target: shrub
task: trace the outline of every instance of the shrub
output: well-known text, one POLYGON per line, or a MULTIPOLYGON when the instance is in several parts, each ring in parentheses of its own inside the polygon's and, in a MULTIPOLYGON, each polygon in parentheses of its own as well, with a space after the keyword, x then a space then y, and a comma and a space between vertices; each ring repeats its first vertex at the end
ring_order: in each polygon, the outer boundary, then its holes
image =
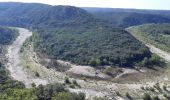
POLYGON ((75 85, 74 84, 70 84, 70 88, 75 88, 75 85))
POLYGON ((126 92, 126 97, 130 99, 132 99, 132 98, 128 92, 126 92))
POLYGON ((155 96, 154 95, 153 100, 159 100, 161 99, 157 96, 155 96))
POLYGON ((105 97, 94 97, 93 100, 109 100, 105 97))
POLYGON ((37 84, 33 83, 30 85, 34 88, 37 86, 35 85, 37 84))
POLYGON ((73 84, 77 86, 78 86, 78 84, 76 80, 73 80, 73 84))
POLYGON ((143 100, 152 100, 150 95, 148 93, 144 93, 143 100))
POLYGON ((160 92, 162 92, 162 91, 160 87, 159 83, 157 83, 153 86, 160 92))
POLYGON ((52 96, 58 93, 62 92, 66 92, 66 91, 63 85, 59 84, 55 83, 57 84, 52 84, 54 85, 50 84, 45 86, 41 85, 40 84, 36 90, 36 93, 38 100, 51 100, 52 96))
POLYGON ((52 100, 85 100, 85 96, 84 93, 78 93, 80 94, 66 92, 58 92, 60 93, 56 93, 52 98, 52 100))
POLYGON ((144 90, 146 89, 142 86, 141 89, 144 90))
POLYGON ((71 83, 68 77, 65 77, 65 82, 66 84, 70 84, 71 83))
POLYGON ((35 76, 37 77, 41 77, 40 76, 38 72, 35 72, 35 76))
POLYGON ((163 94, 163 96, 169 100, 170 98, 170 96, 166 94, 163 94))
POLYGON ((150 91, 155 92, 155 89, 152 87, 150 87, 150 91))
POLYGON ((163 90, 165 90, 166 92, 167 88, 164 84, 163 86, 163 90))
POLYGON ((119 96, 121 96, 121 94, 117 91, 116 90, 116 95, 119 96))

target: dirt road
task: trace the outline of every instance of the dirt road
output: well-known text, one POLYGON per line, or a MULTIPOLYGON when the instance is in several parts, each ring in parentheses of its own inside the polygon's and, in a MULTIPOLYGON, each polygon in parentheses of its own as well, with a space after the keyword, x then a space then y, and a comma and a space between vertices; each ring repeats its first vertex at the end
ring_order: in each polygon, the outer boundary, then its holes
POLYGON ((26 87, 30 87, 33 82, 37 85, 42 84, 47 84, 47 81, 37 78, 35 78, 27 73, 26 72, 20 64, 20 58, 19 53, 22 46, 26 39, 30 37, 32 34, 33 33, 28 30, 23 28, 17 28, 19 31, 19 35, 15 41, 9 46, 7 55, 6 55, 8 59, 7 68, 10 72, 12 78, 19 81, 23 82, 26 86, 26 87))

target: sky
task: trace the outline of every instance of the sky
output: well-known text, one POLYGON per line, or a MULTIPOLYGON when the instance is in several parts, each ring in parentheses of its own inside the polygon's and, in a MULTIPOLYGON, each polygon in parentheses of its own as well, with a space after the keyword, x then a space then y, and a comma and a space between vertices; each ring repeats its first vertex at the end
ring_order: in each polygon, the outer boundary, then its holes
POLYGON ((170 10, 170 0, 0 0, 0 2, 6 2, 10 1, 15 2, 19 2, 36 3, 43 3, 53 5, 68 5, 80 7, 96 7, 113 8, 127 8, 144 9, 149 9, 166 10, 170 10))

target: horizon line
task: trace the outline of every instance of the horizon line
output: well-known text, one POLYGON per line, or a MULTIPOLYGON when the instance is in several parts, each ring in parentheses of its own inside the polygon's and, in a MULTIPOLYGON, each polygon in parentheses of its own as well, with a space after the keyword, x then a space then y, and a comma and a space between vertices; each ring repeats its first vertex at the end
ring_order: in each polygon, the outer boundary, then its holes
POLYGON ((4 2, 0 1, 0 3, 19 3, 32 4, 41 4, 55 6, 71 6, 81 8, 95 8, 108 9, 125 9, 129 10, 127 9, 132 10, 146 10, 159 11, 170 11, 170 9, 156 9, 142 8, 129 8, 117 7, 113 8, 115 7, 107 7, 93 6, 82 6, 68 5, 64 5, 58 4, 60 5, 55 4, 51 4, 39 2, 19 2, 15 1, 17 2, 13 1, 2 1, 4 2))

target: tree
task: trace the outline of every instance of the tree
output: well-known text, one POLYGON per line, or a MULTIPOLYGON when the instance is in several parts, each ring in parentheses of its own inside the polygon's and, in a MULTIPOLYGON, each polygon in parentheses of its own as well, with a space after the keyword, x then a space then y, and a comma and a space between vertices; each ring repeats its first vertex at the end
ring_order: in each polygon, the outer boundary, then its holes
POLYGON ((4 84, 8 79, 9 78, 6 70, 1 68, 0 69, 0 84, 4 84))
POLYGON ((73 98, 72 98, 70 93, 65 92, 61 92, 56 94, 52 97, 52 100, 73 100, 73 98))
POLYGON ((66 84, 70 84, 71 83, 68 77, 65 77, 65 82, 66 84))
POLYGON ((35 74, 36 77, 40 77, 39 73, 36 71, 35 74))
POLYGON ((85 100, 85 95, 82 93, 77 94, 75 93, 64 92, 60 92, 56 94, 52 97, 52 100, 85 100))
POLYGON ((41 83, 38 87, 36 94, 39 100, 44 100, 45 96, 44 95, 44 88, 42 84, 41 83))
POLYGON ((132 98, 128 92, 126 92, 126 96, 128 99, 132 99, 132 98))
POLYGON ((142 65, 145 66, 148 64, 148 60, 149 61, 147 57, 145 57, 142 62, 142 65))
POLYGON ((152 100, 151 96, 147 93, 144 93, 143 100, 152 100))
POLYGON ((92 58, 89 62, 89 66, 90 65, 95 67, 100 65, 101 63, 100 59, 96 59, 92 58))
POLYGON ((157 96, 155 96, 154 95, 153 100, 159 100, 161 99, 157 96))
POLYGON ((153 64, 155 63, 159 63, 160 61, 160 57, 158 56, 159 55, 153 54, 150 60, 153 64))
POLYGON ((78 86, 78 84, 76 80, 73 80, 73 84, 77 86, 78 86))
POLYGON ((37 84, 33 83, 30 85, 34 88, 37 86, 35 85, 37 84))

